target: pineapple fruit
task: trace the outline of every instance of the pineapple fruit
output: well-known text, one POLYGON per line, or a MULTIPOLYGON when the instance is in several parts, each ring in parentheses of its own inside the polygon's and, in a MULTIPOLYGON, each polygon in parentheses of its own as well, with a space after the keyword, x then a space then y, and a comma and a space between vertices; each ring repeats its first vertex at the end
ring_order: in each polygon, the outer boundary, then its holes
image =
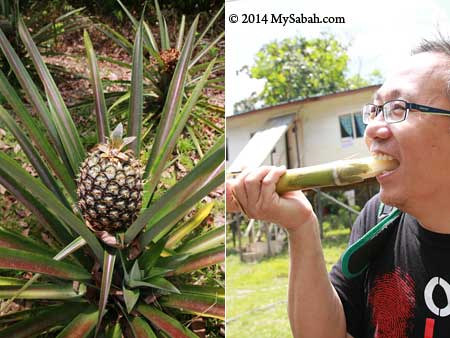
POLYGON ((78 206, 88 226, 95 231, 105 231, 111 234, 125 230, 136 218, 142 203, 142 179, 143 171, 139 160, 135 158, 132 150, 121 151, 125 146, 133 141, 135 137, 123 138, 123 127, 120 123, 111 134, 111 139, 105 144, 99 144, 92 149, 81 166, 77 184, 78 206))

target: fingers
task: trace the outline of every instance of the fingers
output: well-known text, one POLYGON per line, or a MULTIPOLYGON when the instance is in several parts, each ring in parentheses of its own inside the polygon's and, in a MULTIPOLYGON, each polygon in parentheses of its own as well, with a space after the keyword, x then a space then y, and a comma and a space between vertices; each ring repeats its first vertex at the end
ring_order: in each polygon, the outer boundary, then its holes
POLYGON ((243 180, 247 196, 247 200, 246 207, 254 209, 261 195, 262 183, 263 180, 266 176, 273 168, 273 167, 264 166, 254 171, 249 173, 243 180))
POLYGON ((228 192, 239 206, 241 210, 251 218, 260 219, 266 216, 263 210, 268 208, 261 201, 262 194, 266 194, 268 195, 275 194, 275 184, 277 180, 285 171, 284 167, 280 169, 275 167, 264 166, 252 171, 246 170, 235 179, 230 182, 228 192), (274 181, 269 185, 262 185, 267 176, 271 177, 270 181, 274 181), (274 170, 278 174, 271 174, 274 170))
POLYGON ((226 211, 229 212, 241 212, 240 207, 236 200, 233 196, 232 189, 232 180, 227 180, 226 183, 226 211))
POLYGON ((266 205, 273 202, 279 199, 279 195, 275 192, 276 184, 282 175, 286 174, 286 169, 285 165, 280 167, 277 167, 270 171, 264 178, 262 182, 262 186, 263 186, 261 195, 258 204, 262 205, 266 205))
POLYGON ((231 182, 231 192, 233 197, 238 205, 240 210, 244 213, 247 214, 245 207, 247 204, 247 199, 248 201, 246 189, 244 183, 245 178, 251 171, 250 169, 246 169, 233 180, 231 182))

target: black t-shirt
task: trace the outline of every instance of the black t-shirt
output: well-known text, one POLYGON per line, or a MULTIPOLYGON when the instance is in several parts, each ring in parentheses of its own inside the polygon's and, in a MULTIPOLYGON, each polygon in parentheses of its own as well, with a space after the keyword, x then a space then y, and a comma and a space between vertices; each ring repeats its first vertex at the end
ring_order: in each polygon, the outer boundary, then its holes
MULTIPOLYGON (((438 234, 424 229, 414 217, 403 213, 396 222, 398 224, 389 235, 384 247, 380 251, 364 273, 352 279, 348 279, 342 274, 341 260, 333 267, 330 276, 332 283, 337 291, 344 307, 347 324, 347 330, 354 338, 417 338, 429 338, 450 337, 450 235, 438 234)), ((350 245, 356 241, 378 222, 378 209, 380 202, 378 195, 369 201, 354 224, 350 238, 350 245)))

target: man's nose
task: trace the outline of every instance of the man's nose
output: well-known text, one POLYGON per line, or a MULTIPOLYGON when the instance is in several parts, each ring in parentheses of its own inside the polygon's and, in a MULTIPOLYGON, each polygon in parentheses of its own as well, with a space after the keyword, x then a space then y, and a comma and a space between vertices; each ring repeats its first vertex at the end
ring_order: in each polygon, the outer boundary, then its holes
POLYGON ((365 132, 365 136, 366 142, 371 140, 380 139, 387 139, 392 136, 392 132, 388 123, 385 122, 382 112, 375 117, 375 119, 371 120, 367 126, 365 132))

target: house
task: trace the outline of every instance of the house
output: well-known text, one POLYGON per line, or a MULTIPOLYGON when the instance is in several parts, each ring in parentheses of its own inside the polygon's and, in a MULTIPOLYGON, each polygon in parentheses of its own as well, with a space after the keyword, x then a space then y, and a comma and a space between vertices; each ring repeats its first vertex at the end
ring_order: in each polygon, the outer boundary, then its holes
POLYGON ((314 165, 341 159, 369 156, 363 137, 365 126, 362 121, 361 109, 364 104, 372 102, 373 95, 380 85, 373 85, 367 87, 283 103, 277 105, 227 117, 226 121, 227 139, 227 172, 239 171, 243 167, 257 167, 264 164, 273 165, 285 164, 289 168, 314 165))

